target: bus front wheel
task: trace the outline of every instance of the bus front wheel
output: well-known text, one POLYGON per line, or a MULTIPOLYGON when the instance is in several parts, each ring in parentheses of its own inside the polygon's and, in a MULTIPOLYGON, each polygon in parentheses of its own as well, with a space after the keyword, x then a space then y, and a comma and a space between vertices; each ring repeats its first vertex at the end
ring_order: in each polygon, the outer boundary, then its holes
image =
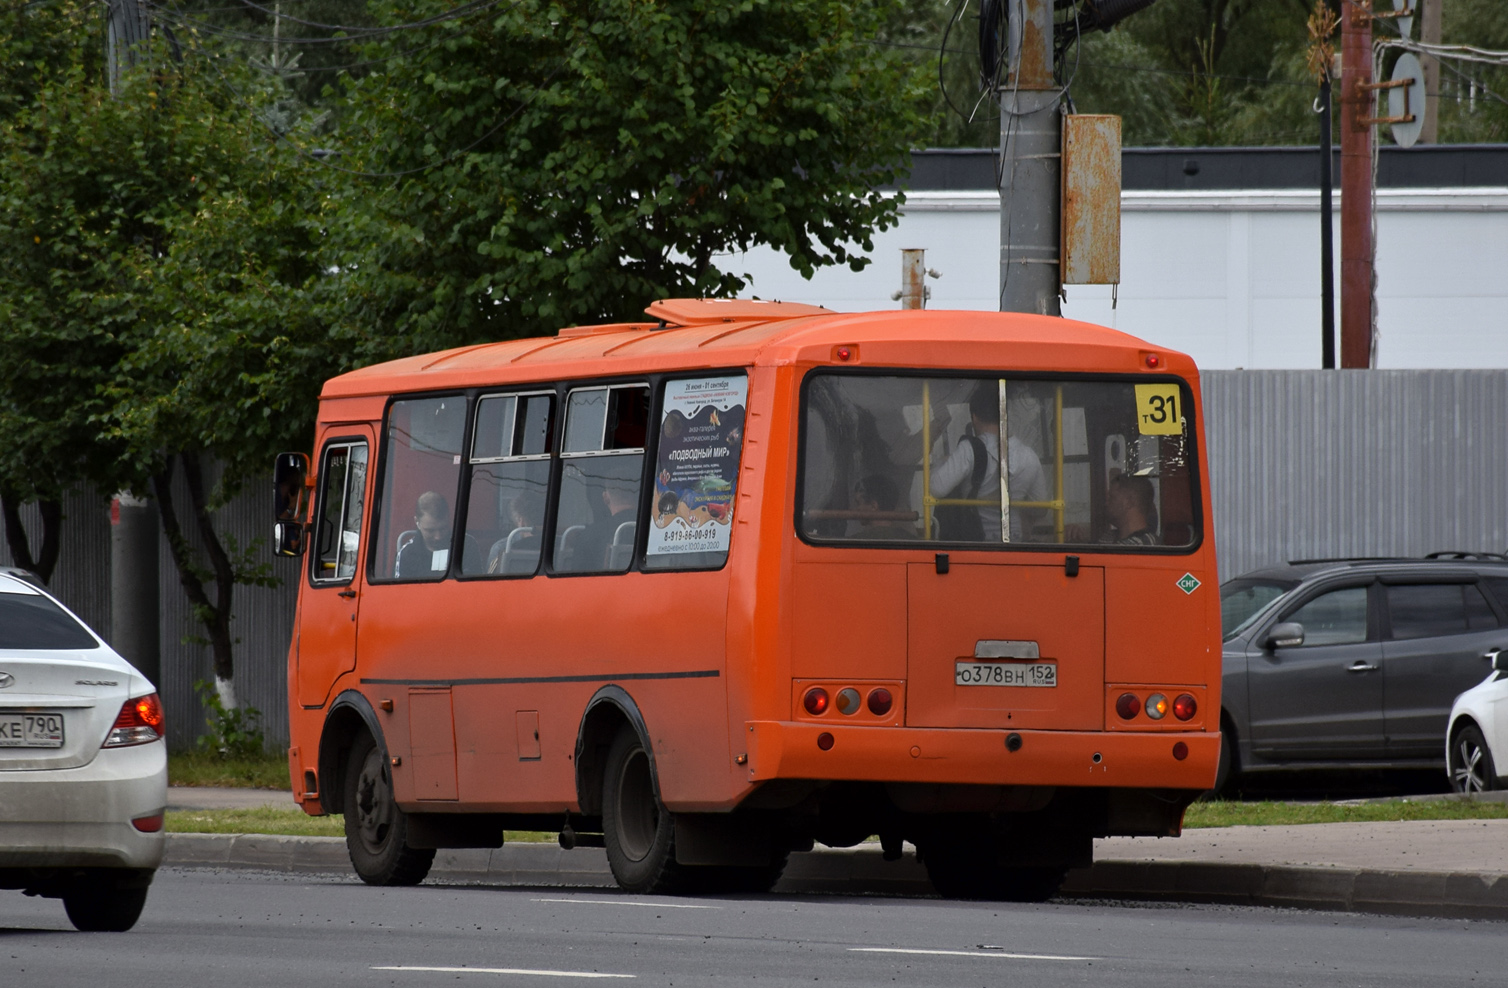
POLYGON ((685 868, 676 864, 674 847, 674 817, 663 805, 658 796, 649 754, 637 733, 626 724, 614 739, 605 762, 603 788, 603 820, 604 842, 610 868, 616 881, 624 890, 636 893, 668 893, 682 891, 688 884, 685 868))
POLYGON ((393 799, 390 771, 382 750, 371 736, 363 734, 352 748, 345 777, 344 822, 348 852, 357 875, 367 884, 382 886, 416 885, 426 877, 436 852, 407 846, 407 817, 393 799))

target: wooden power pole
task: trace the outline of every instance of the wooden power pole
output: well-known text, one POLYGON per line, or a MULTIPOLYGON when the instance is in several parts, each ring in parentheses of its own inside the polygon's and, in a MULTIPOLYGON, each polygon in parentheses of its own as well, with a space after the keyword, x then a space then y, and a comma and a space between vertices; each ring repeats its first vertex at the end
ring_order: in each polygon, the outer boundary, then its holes
POLYGON ((1373 118, 1371 11, 1370 0, 1343 0, 1341 20, 1342 49, 1341 104, 1341 368, 1368 368, 1372 364, 1375 320, 1372 172, 1373 118))

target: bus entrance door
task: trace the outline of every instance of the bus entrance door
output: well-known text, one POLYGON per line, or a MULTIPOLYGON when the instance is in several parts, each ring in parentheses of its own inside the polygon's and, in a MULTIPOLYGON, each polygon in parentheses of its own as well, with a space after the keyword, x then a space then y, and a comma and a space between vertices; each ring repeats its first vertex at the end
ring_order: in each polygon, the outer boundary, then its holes
POLYGON ((945 568, 929 563, 908 565, 908 671, 906 721, 908 726, 1008 729, 1103 730, 1104 712, 1104 569, 1085 566, 1070 578, 1062 565, 958 564, 945 568))

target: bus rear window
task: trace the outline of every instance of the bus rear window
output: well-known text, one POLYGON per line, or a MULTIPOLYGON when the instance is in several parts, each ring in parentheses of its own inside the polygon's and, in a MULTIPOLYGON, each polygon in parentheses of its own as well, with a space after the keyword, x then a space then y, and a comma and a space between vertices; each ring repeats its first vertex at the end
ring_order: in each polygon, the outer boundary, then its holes
POLYGON ((1199 540, 1193 479, 1193 437, 1187 409, 1188 390, 1177 381, 1057 380, 1017 378, 890 376, 820 373, 809 379, 803 409, 804 449, 800 528, 808 540, 850 543, 1070 544, 1140 550, 1194 546, 1199 540))

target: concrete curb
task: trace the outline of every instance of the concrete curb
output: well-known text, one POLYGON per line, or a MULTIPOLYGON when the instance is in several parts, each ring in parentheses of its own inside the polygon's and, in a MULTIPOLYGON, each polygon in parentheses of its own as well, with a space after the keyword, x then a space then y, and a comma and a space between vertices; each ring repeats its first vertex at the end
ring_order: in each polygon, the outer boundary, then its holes
MULTIPOLYGON (((1290 907, 1432 917, 1508 920, 1508 875, 1471 872, 1437 872, 1203 862, 1103 860, 1069 874, 1062 895, 1077 898, 1111 898, 1290 907)), ((583 847, 567 852, 554 845, 515 843, 501 848, 439 851, 430 878, 443 882, 510 886, 615 888, 603 850, 583 847)), ((168 835, 164 866, 289 872, 352 874, 343 838, 177 833, 168 835)), ((794 856, 775 892, 869 895, 934 895, 923 867, 909 854, 897 862, 884 862, 878 849, 868 846, 852 849, 824 849, 794 856)))

